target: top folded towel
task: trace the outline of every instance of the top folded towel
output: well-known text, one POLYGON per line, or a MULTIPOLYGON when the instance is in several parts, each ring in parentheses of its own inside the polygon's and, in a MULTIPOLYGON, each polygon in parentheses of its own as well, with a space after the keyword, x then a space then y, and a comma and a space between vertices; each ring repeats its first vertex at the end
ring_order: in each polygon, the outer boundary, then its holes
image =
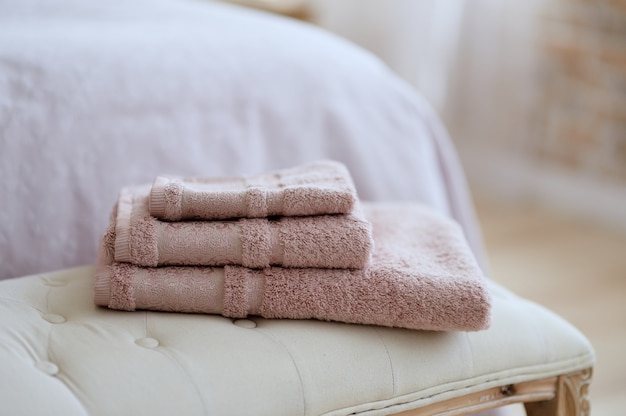
POLYGON ((305 216, 327 214, 346 214, 351 212, 357 199, 356 191, 351 177, 347 169, 343 164, 333 161, 318 161, 292 168, 251 176, 227 177, 183 178, 160 176, 156 178, 151 189, 149 203, 150 215, 163 220, 176 221, 188 219, 209 220, 236 218, 259 218, 271 216, 305 216))

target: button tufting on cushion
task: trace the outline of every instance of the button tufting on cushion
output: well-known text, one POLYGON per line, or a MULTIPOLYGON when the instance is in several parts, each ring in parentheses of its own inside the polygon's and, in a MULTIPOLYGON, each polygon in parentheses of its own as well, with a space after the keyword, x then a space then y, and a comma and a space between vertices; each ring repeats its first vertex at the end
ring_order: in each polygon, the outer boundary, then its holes
POLYGON ((51 290, 32 276, 0 281, 0 414, 55 414, 82 416, 86 414, 221 415, 253 414, 258 416, 389 414, 426 406, 441 400, 464 396, 497 386, 505 386, 579 371, 594 365, 593 350, 583 335, 558 316, 490 282, 494 304, 492 325, 488 330, 475 332, 449 332, 417 331, 309 320, 229 319, 212 315, 114 311, 92 305, 94 267, 84 267, 49 273, 49 280, 69 282, 65 287, 51 290), (53 310, 72 319, 72 325, 51 326, 37 310, 53 310), (153 355, 136 347, 159 348, 161 342, 169 348, 153 355), (45 358, 37 363, 33 363, 32 356, 45 358), (257 331, 239 330, 257 326, 257 331), (44 378, 42 373, 59 376, 44 378))
POLYGON ((142 347, 147 348, 155 348, 159 346, 159 341, 153 338, 149 337, 143 337, 145 338, 140 338, 135 341, 136 344, 142 347))
POLYGON ((36 369, 37 368, 48 375, 53 376, 57 375, 59 371, 59 369, 57 365, 51 362, 47 361, 40 361, 35 364, 36 369))
POLYGON ((253 321, 248 319, 241 319, 233 321, 234 325, 244 328, 246 328, 251 329, 256 327, 257 326, 256 322, 253 321))
POLYGON ((64 323, 66 322, 66 318, 60 315, 56 314, 46 314, 42 316, 43 319, 51 323, 56 324, 64 323))

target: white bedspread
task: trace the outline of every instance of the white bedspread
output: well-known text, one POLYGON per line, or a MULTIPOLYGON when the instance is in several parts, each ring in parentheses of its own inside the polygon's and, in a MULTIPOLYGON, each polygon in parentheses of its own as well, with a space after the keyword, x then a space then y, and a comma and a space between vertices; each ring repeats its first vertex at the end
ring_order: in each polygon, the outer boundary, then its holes
POLYGON ((478 258, 482 261, 479 238, 458 162, 438 118, 423 99, 370 54, 313 26, 218 3, 189 0, 116 0, 100 2, 77 0, 6 0, 0 3, 0 199, 0 279, 95 262, 97 244, 121 187, 149 181, 158 174, 202 175, 251 174, 328 157, 345 163, 354 177, 360 198, 367 200, 420 200, 462 223, 478 258))

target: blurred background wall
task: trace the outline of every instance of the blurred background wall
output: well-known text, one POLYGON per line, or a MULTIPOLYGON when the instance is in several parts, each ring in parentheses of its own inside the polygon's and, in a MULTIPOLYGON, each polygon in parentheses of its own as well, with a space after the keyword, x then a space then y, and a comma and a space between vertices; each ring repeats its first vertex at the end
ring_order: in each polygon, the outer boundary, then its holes
POLYGON ((402 77, 427 96, 446 124, 457 146, 473 192, 484 198, 506 199, 510 202, 529 201, 626 231, 626 2, 622 0, 529 0, 522 2, 510 0, 418 0, 308 0, 310 20, 359 44, 375 53, 402 77))

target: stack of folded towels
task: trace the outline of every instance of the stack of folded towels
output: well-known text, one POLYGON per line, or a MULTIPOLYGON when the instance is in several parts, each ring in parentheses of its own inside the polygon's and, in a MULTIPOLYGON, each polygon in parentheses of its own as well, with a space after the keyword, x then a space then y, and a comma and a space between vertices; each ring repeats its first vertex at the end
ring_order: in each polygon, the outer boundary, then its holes
POLYGON ((423 206, 413 203, 360 203, 347 167, 335 161, 318 161, 293 168, 246 177, 180 178, 160 176, 150 185, 124 188, 113 211, 110 224, 101 241, 95 284, 95 304, 128 311, 141 309, 179 312, 220 314, 234 319, 253 315, 267 318, 312 319, 428 330, 480 330, 489 326, 491 301, 486 283, 458 225, 423 206))

